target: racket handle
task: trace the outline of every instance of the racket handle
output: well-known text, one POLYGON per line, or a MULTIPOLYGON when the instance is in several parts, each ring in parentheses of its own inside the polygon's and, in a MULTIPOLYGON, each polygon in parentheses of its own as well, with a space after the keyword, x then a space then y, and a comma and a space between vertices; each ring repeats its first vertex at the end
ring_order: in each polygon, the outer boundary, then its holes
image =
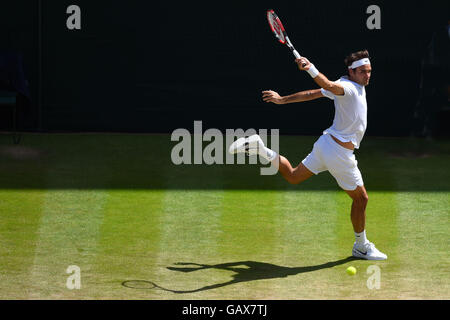
MULTIPOLYGON (((301 57, 299 53, 294 49, 292 50, 294 51, 292 51, 294 55, 297 59, 300 59, 301 57)), ((305 63, 301 65, 304 67, 307 65, 305 63)))

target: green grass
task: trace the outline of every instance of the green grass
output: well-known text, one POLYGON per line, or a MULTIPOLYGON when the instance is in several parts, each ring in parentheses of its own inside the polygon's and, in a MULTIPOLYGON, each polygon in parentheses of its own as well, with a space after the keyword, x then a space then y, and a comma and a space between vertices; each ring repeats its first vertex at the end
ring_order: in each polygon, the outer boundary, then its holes
MULTIPOLYGON (((0 134, 0 299, 450 299, 450 245, 448 233, 450 228, 450 141, 429 141, 405 138, 366 138, 356 154, 370 198, 367 213, 367 236, 390 258, 379 262, 349 259, 354 238, 349 216, 351 201, 328 173, 323 173, 297 186, 288 185, 280 176, 259 176, 259 165, 172 165, 169 152, 174 144, 167 135, 86 134, 25 134, 19 146, 10 145, 10 136, 0 134), (75 264, 81 268, 81 290, 68 290, 66 268, 75 264), (369 289, 367 269, 375 264, 381 271, 381 289, 369 289), (358 269, 356 276, 348 276, 344 270, 351 265, 358 269)), ((283 136, 280 141, 281 151, 296 165, 311 149, 316 137, 283 136)))

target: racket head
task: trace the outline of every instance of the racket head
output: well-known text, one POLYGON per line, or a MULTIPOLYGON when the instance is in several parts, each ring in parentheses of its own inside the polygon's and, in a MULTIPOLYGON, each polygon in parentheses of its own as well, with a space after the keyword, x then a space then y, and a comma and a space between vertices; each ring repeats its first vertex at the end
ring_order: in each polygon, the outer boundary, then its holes
POLYGON ((286 44, 286 33, 281 21, 274 11, 274 10, 270 9, 268 10, 267 11, 267 19, 271 29, 275 36, 279 41, 280 43, 285 44, 286 44))

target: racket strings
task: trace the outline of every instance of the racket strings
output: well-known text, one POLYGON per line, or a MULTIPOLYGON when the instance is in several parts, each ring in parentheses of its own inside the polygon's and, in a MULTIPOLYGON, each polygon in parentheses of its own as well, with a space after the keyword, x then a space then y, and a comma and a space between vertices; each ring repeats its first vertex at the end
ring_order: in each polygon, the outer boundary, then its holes
POLYGON ((270 12, 270 10, 267 14, 268 20, 269 23, 273 32, 276 37, 281 43, 285 43, 286 40, 283 31, 283 27, 280 21, 274 12, 270 12))

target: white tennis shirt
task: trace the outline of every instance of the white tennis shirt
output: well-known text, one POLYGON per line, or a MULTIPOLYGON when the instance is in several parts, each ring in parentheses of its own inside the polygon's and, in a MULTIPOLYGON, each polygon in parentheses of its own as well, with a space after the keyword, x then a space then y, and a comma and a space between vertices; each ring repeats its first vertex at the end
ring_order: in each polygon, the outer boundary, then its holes
POLYGON ((333 100, 334 100, 335 110, 335 115, 332 126, 323 132, 325 134, 327 133, 332 135, 343 142, 352 142, 355 148, 359 148, 360 143, 367 127, 367 105, 365 87, 348 79, 348 76, 344 76, 335 82, 343 86, 344 90, 344 95, 340 96, 334 95, 333 93, 322 88, 321 91, 323 95, 333 100))

